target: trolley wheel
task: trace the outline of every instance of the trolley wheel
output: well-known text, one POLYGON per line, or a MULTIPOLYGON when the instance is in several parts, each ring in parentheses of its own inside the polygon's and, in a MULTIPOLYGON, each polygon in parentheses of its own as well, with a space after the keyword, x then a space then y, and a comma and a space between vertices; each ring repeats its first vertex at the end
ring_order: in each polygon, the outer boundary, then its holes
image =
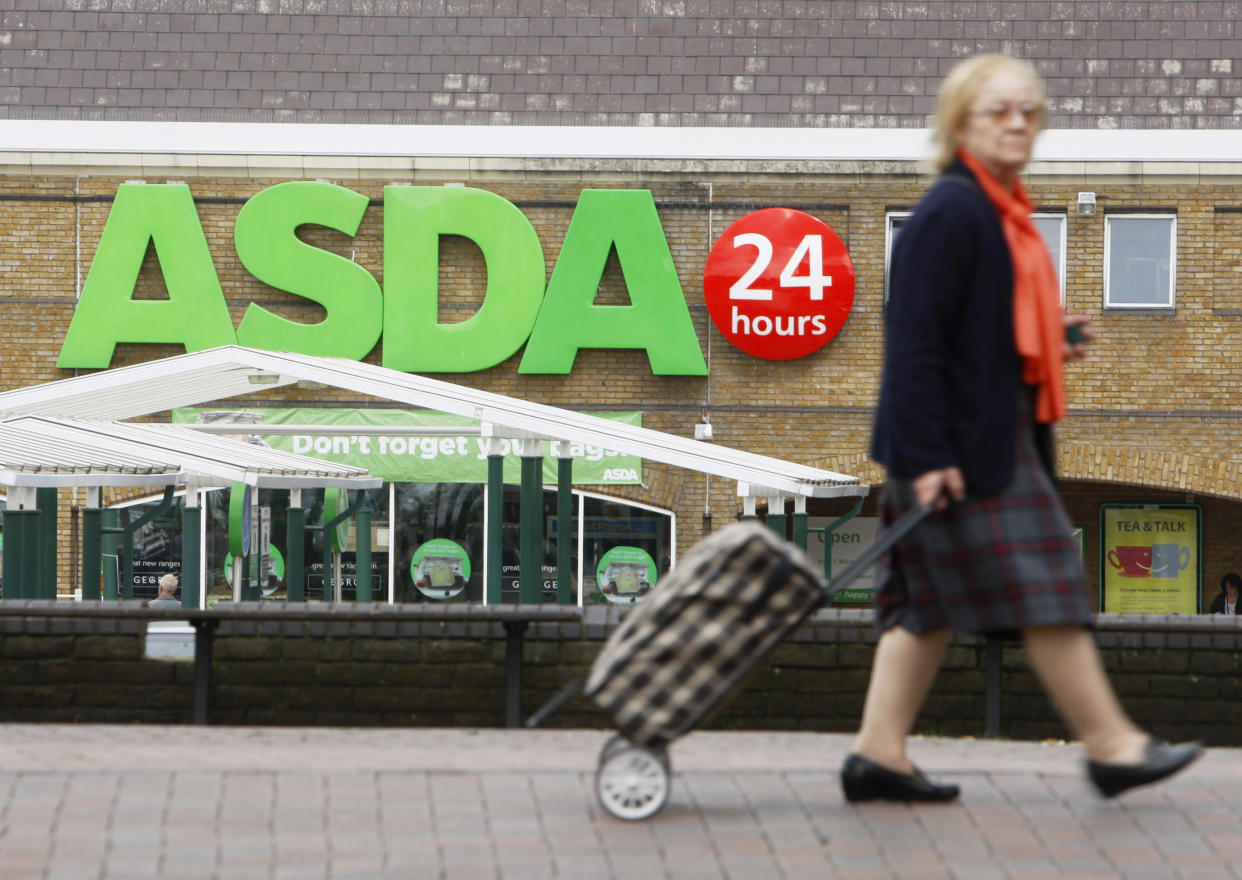
POLYGON ((633 745, 613 746, 611 741, 605 745, 596 774, 596 792, 599 803, 605 811, 616 818, 629 821, 643 820, 657 813, 667 801, 671 786, 671 774, 667 756, 664 752, 633 745))
MULTIPOLYGON (((619 733, 614 733, 608 737, 601 749, 597 764, 597 770, 614 753, 620 749, 631 745, 630 741, 623 735, 619 733)), ((653 754, 663 764, 665 771, 671 774, 671 764, 668 754, 667 747, 663 744, 641 747, 653 754)))
POLYGON ((600 755, 598 761, 598 765, 600 768, 608 757, 619 749, 629 745, 629 741, 622 735, 618 733, 614 733, 608 737, 601 749, 600 755))

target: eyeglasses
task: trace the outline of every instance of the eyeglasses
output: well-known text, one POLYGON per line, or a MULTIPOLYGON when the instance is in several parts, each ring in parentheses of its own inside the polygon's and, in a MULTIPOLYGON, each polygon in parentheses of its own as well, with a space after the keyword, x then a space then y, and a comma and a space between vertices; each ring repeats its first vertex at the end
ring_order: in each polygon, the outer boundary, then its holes
POLYGON ((1035 104, 1022 104, 1017 106, 1011 105, 1000 105, 990 106, 978 111, 972 111, 969 115, 984 117, 997 124, 1005 122, 1015 113, 1021 116, 1024 122, 1031 123, 1042 117, 1042 108, 1035 104))

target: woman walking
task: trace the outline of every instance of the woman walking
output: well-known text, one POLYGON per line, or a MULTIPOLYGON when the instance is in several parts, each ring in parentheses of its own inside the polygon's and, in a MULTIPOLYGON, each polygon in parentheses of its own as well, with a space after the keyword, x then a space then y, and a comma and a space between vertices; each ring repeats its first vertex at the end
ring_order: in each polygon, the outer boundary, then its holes
POLYGON ((951 631, 1021 634, 1032 666, 1074 735, 1084 743, 1088 777, 1104 797, 1164 778, 1190 763, 1201 751, 1200 745, 1167 746, 1136 728, 1121 707, 1105 674, 1090 630, 1091 600, 1079 552, 1052 482, 1051 425, 1066 414, 1061 362, 1085 356, 1087 318, 1063 316, 1056 277, 1019 178, 1044 119, 1045 92, 1031 65, 1003 55, 984 55, 962 62, 947 75, 939 94, 935 126, 940 177, 903 226, 892 256, 884 372, 871 452, 890 472, 881 515, 887 524, 916 504, 936 511, 891 551, 888 578, 877 591, 878 642, 860 730, 841 775, 848 800, 949 801, 959 796, 958 786, 930 781, 908 761, 905 742, 942 659, 951 631))

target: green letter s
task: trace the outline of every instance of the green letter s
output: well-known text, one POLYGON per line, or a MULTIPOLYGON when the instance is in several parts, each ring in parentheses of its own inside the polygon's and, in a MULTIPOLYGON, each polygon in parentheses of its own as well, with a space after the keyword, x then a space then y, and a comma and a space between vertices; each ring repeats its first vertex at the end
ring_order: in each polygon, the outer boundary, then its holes
POLYGON ((184 184, 122 184, 118 189, 57 362, 60 368, 108 368, 117 342, 182 343, 187 352, 235 343, 233 326, 189 188, 184 184), (154 244, 168 295, 168 299, 133 300, 133 292, 149 243, 154 244))
POLYGON ((248 308, 237 331, 238 343, 252 347, 361 360, 373 349, 382 331, 382 295, 378 284, 365 268, 339 255, 306 244, 295 235, 299 225, 314 223, 354 236, 369 203, 365 195, 337 185, 314 181, 291 181, 273 186, 256 194, 243 206, 236 220, 234 236, 239 259, 250 273, 265 283, 320 303, 328 313, 323 320, 310 325, 288 320, 252 303, 248 308))

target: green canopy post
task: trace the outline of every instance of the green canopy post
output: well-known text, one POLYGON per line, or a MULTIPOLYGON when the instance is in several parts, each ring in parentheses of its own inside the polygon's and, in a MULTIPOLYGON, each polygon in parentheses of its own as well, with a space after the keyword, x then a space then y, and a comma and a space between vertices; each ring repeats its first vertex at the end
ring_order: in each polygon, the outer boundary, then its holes
POLYGON ((83 601, 99 601, 102 596, 102 568, 101 564, 102 542, 102 516, 103 512, 100 508, 100 489, 96 487, 87 488, 86 506, 82 511, 83 535, 81 570, 82 570, 81 592, 83 601))
POLYGON ((301 489, 291 489, 286 521, 287 525, 285 558, 286 562, 286 595, 289 602, 306 602, 305 555, 306 512, 302 506, 301 489))
POLYGON ((119 510, 113 508, 101 510, 101 563, 103 567, 102 583, 105 600, 117 600, 120 594, 119 577, 119 537, 123 530, 120 526, 119 510))
POLYGON ((503 553, 503 456, 498 453, 499 442, 492 437, 489 441, 487 492, 486 496, 487 514, 486 531, 487 569, 485 573, 486 604, 497 604, 501 602, 502 593, 503 553))
POLYGON ((57 595, 57 545, 58 493, 55 487, 36 489, 36 507, 39 512, 37 541, 38 545, 37 567, 38 573, 35 598, 44 599, 55 599, 57 595))
POLYGON ((768 513, 766 519, 767 526, 780 537, 784 539, 787 533, 785 509, 785 496, 773 496, 768 498, 768 513))
POLYGON ((799 495, 794 497, 794 511, 792 519, 792 531, 793 543, 805 553, 807 549, 807 542, 808 516, 806 510, 806 496, 799 495))
POLYGON ((200 551, 201 511, 197 486, 187 485, 184 494, 184 503, 182 509, 182 532, 181 603, 183 608, 196 609, 200 607, 201 586, 200 579, 201 558, 200 551))
POLYGON ((4 599, 36 599, 38 535, 38 511, 31 509, 15 509, 10 498, 10 505, 4 513, 5 541, 3 564, 4 599))
POLYGON ((520 533, 520 568, 519 601, 523 604, 539 604, 542 599, 543 530, 542 467, 542 455, 538 440, 524 439, 521 461, 520 533))
MULTIPOLYGON (((573 462, 572 457, 562 454, 558 459, 558 480, 557 501, 558 519, 557 542, 557 603, 561 605, 571 605, 576 603, 576 599, 573 580, 572 553, 575 536, 573 525, 573 504, 572 481, 573 462)), ((569 443, 561 442, 562 451, 568 448, 569 443)))
POLYGON ((371 578, 371 526, 372 512, 368 494, 364 491, 359 493, 361 501, 355 516, 356 546, 355 554, 356 560, 356 580, 355 601, 361 603, 373 602, 371 578))

